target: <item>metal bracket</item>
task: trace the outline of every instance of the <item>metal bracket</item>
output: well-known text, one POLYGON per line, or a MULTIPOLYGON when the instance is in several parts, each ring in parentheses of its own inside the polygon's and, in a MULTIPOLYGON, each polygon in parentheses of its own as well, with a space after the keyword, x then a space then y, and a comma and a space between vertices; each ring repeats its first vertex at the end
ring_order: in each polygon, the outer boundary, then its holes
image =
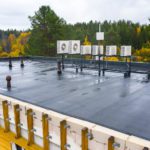
POLYGON ((66 125, 68 124, 64 125, 64 128, 69 129, 71 128, 70 125, 66 125))
POLYGON ((21 110, 23 109, 19 108, 15 110, 18 112, 23 111, 21 110))
POLYGON ((35 112, 31 112, 30 114, 31 116, 35 116, 36 115, 35 112))
POLYGON ((10 106, 11 104, 11 102, 9 102, 5 103, 6 106, 10 106))
POLYGON ((6 118, 6 121, 10 121, 12 119, 10 118, 6 118))
POLYGON ((94 138, 92 133, 87 133, 87 135, 86 135, 89 140, 92 140, 94 138))
POLYGON ((69 144, 65 144, 64 147, 66 148, 70 148, 72 146, 69 144))
POLYGON ((20 123, 16 126, 20 127, 23 126, 23 125, 24 124, 20 123))
POLYGON ((46 137, 48 138, 46 139, 52 139, 52 136, 50 135, 46 137))
POLYGON ((120 143, 113 143, 113 147, 116 148, 120 148, 121 144, 120 146, 120 143))
POLYGON ((32 133, 36 132, 36 129, 31 129, 30 132, 34 132, 32 133))
POLYGON ((52 119, 53 118, 47 117, 46 120, 51 121, 52 119))

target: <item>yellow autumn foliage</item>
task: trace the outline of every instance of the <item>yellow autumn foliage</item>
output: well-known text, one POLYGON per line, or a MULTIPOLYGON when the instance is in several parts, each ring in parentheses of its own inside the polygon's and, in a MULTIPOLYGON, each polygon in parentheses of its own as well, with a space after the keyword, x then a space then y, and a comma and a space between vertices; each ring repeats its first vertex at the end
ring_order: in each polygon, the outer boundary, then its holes
POLYGON ((106 57, 105 60, 108 61, 118 61, 120 60, 116 57, 106 57))
POLYGON ((10 49, 11 49, 9 53, 2 51, 4 50, 0 51, 0 57, 5 57, 9 56, 14 57, 19 57, 21 55, 25 55, 25 49, 28 45, 27 44, 28 39, 31 33, 29 32, 22 32, 17 38, 12 34, 9 35, 8 40, 8 41, 10 45, 10 49))
POLYGON ((20 35, 16 40, 14 44, 12 44, 11 49, 10 56, 13 57, 17 57, 21 55, 25 55, 25 47, 27 46, 27 42, 29 35, 30 37, 30 32, 24 32, 20 34, 20 35))
POLYGON ((15 42, 16 38, 14 34, 10 34, 8 38, 8 40, 10 44, 11 45, 15 42))
POLYGON ((2 57, 8 57, 9 56, 7 52, 1 52, 0 55, 2 57))
POLYGON ((91 45, 91 42, 89 42, 88 37, 87 35, 84 40, 83 45, 91 45))
POLYGON ((136 31, 138 35, 141 31, 141 28, 139 27, 137 27, 136 31))
POLYGON ((136 61, 141 61, 146 62, 150 61, 150 48, 143 48, 141 49, 136 51, 134 55, 136 56, 136 61))

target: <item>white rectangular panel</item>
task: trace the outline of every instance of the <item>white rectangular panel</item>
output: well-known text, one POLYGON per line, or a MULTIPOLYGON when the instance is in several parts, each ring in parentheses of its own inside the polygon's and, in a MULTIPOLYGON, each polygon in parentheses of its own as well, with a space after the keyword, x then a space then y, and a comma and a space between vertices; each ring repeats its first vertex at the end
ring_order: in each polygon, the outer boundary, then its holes
POLYGON ((92 55, 102 55, 103 53, 103 46, 102 45, 98 46, 99 45, 93 45, 92 48, 92 55))
POLYGON ((104 32, 97 32, 96 35, 96 40, 104 40, 104 32))
POLYGON ((78 40, 73 40, 69 41, 69 54, 80 54, 80 41, 78 40))
POLYGON ((69 41, 57 41, 57 54, 68 54, 69 52, 69 41))
POLYGON ((82 45, 81 48, 81 55, 91 55, 91 45, 82 45))
POLYGON ((113 45, 108 45, 110 46, 106 46, 106 56, 110 56, 117 55, 117 46, 113 45))
POLYGON ((121 46, 121 49, 120 56, 131 56, 131 46, 121 46))

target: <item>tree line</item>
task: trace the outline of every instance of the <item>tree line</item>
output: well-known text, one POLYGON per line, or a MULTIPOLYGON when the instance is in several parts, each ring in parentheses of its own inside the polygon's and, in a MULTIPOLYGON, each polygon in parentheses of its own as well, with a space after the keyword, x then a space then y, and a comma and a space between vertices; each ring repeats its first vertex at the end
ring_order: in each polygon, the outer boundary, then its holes
MULTIPOLYGON (((79 40, 83 43, 86 36, 88 37, 89 41, 93 44, 97 44, 96 37, 96 33, 99 29, 99 23, 101 26, 101 31, 105 32, 105 36, 104 45, 113 45, 113 44, 118 46, 123 45, 132 45, 134 55, 138 55, 140 57, 142 51, 143 56, 148 54, 146 53, 150 53, 150 24, 141 25, 141 24, 130 21, 121 20, 117 21, 106 21, 102 22, 98 21, 91 21, 87 23, 85 22, 73 24, 68 24, 64 19, 59 17, 49 6, 41 6, 38 11, 36 11, 34 15, 29 17, 32 27, 30 31, 30 36, 28 38, 25 49, 25 55, 37 55, 56 56, 56 40, 79 40)), ((10 34, 13 34, 16 38, 23 32, 14 30, 15 31, 0 31, 0 49, 6 51, 12 51, 6 43, 7 47, 3 46, 3 41, 7 41, 10 34)))

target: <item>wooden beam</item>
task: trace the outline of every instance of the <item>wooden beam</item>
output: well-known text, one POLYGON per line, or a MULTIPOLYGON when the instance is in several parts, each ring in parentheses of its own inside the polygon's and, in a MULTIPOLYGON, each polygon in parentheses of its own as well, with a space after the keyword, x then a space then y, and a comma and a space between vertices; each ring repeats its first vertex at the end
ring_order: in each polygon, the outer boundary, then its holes
POLYGON ((83 128, 82 131, 82 142, 81 140, 82 146, 82 150, 88 150, 88 137, 87 136, 88 132, 88 128, 83 128))
POLYGON ((42 116, 42 120, 43 132, 43 150, 50 150, 49 141, 49 137, 48 139, 49 135, 49 125, 48 121, 49 123, 48 119, 48 115, 47 114, 43 114, 42 116))
POLYGON ((15 124, 16 134, 15 138, 20 138, 21 136, 21 132, 20 119, 20 107, 17 103, 15 106, 14 104, 14 114, 15 124))
POLYGON ((67 132, 66 123, 67 125, 66 120, 64 120, 60 122, 60 138, 61 146, 61 150, 67 150, 66 146, 67 142, 67 132))
POLYGON ((150 150, 146 147, 144 147, 143 150, 150 150))
POLYGON ((3 101, 2 104, 3 110, 4 124, 4 130, 5 132, 9 132, 10 130, 10 126, 9 117, 9 113, 8 102, 7 101, 3 101))
POLYGON ((28 145, 34 144, 34 132, 33 129, 34 131, 33 126, 33 113, 32 109, 28 109, 27 112, 27 117, 28 131, 28 145))
POLYGON ((114 149, 113 145, 115 141, 113 136, 111 136, 108 140, 108 150, 114 150, 114 149))

